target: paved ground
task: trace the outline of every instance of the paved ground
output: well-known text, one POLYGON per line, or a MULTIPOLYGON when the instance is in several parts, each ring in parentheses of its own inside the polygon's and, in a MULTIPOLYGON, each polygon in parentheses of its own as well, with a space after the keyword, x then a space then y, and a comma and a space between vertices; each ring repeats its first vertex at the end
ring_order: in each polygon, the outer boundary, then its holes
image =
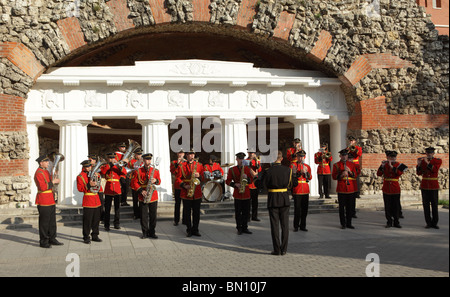
MULTIPOLYGON (((373 258, 367 261, 365 256, 374 252, 380 259, 379 273, 381 277, 400 276, 449 276, 449 211, 440 208, 440 230, 424 229, 423 210, 404 210, 403 229, 384 229, 384 213, 379 211, 360 211, 354 222, 355 230, 339 228, 338 213, 309 214, 308 219, 308 232, 290 232, 288 253, 282 257, 269 255, 272 248, 268 216, 261 216, 261 222, 251 222, 249 229, 253 231, 252 235, 236 235, 233 218, 200 221, 200 237, 185 238, 184 225, 175 226, 169 221, 158 222, 157 231, 158 239, 139 239, 140 227, 138 221, 122 225, 122 229, 105 232, 101 226, 101 243, 83 244, 81 237, 81 226, 58 227, 58 239, 65 244, 47 249, 38 247, 38 231, 33 228, 2 230, 0 234, 0 276, 66 276, 66 270, 70 273, 76 272, 76 260, 70 257, 72 252, 79 256, 79 276, 142 276, 243 277, 316 276, 323 277, 366 276, 366 268, 374 266, 373 258)), ((376 268, 369 271, 376 272, 376 268)))

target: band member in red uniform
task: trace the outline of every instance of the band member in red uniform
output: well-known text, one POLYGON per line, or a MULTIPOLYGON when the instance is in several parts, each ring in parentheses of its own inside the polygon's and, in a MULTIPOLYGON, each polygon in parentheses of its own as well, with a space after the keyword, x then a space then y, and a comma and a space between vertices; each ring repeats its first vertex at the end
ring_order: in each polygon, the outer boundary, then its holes
POLYGON ((403 164, 396 161, 396 158, 398 153, 394 151, 386 151, 387 160, 383 160, 377 172, 377 176, 384 176, 382 189, 383 193, 384 206, 386 219, 387 219, 386 228, 389 228, 393 226, 397 228, 402 228, 399 222, 400 212, 399 208, 400 204, 401 189, 399 183, 399 178, 407 168, 407 166, 403 164))
POLYGON ((39 214, 39 227, 40 247, 49 248, 53 245, 64 245, 56 239, 57 226, 56 225, 56 207, 52 189, 54 184, 59 184, 60 180, 58 179, 52 180, 52 177, 47 169, 49 165, 49 159, 45 156, 41 156, 35 160, 39 163, 39 167, 35 173, 34 178, 38 191, 35 201, 39 214))
POLYGON ((425 149, 426 153, 426 157, 420 158, 417 160, 417 164, 416 169, 417 174, 422 176, 422 181, 420 187, 421 190, 423 207, 426 224, 426 228, 432 228, 439 229, 437 224, 439 219, 438 214, 438 205, 439 193, 438 195, 439 187, 438 177, 439 169, 442 164, 442 159, 434 157, 435 150, 432 146, 425 149), (431 214, 430 211, 430 204, 431 206, 431 214))
MULTIPOLYGON (((358 183, 358 179, 360 175, 361 171, 361 167, 360 167, 359 163, 357 163, 353 162, 354 158, 354 155, 352 154, 348 154, 348 161, 354 164, 355 168, 356 175, 353 178, 349 179, 349 182, 352 183, 356 191, 359 188, 358 183)), ((359 192, 355 192, 354 198, 352 200, 352 206, 351 204, 352 212, 352 218, 357 218, 356 211, 356 197, 358 193, 359 192)))
MULTIPOLYGON (((137 148, 134 153, 134 157, 127 165, 128 168, 135 171, 139 168, 143 166, 144 161, 143 163, 142 154, 143 152, 141 148, 137 148)), ((138 194, 130 185, 132 193, 133 213, 133 219, 137 219, 140 218, 140 213, 138 199, 138 194)), ((132 172, 128 173, 129 176, 132 177, 132 172)))
MULTIPOLYGON (((120 203, 121 201, 121 206, 130 206, 127 202, 128 182, 126 174, 125 176, 120 177, 121 192, 121 196, 120 203)), ((117 162, 122 160, 126 151, 126 146, 125 142, 121 142, 118 146, 118 151, 115 152, 116 163, 117 162)), ((128 160, 125 161, 128 162, 128 160)))
POLYGON ((183 202, 183 217, 185 221, 187 229, 187 237, 191 237, 192 235, 201 236, 198 229, 200 220, 200 209, 202 197, 202 191, 200 183, 204 178, 204 172, 203 165, 197 161, 194 160, 195 154, 194 150, 192 148, 186 155, 187 161, 182 163, 178 172, 175 185, 181 188, 180 196, 183 202))
POLYGON ((318 178, 319 190, 319 194, 320 198, 324 197, 328 199, 332 197, 329 196, 329 190, 331 183, 331 171, 330 164, 333 159, 331 154, 328 150, 328 146, 325 142, 324 144, 322 144, 319 152, 315 153, 314 158, 315 164, 318 164, 317 170, 318 178))
MULTIPOLYGON (((104 218, 104 190, 102 186, 101 186, 99 191, 98 193, 101 204, 101 210, 100 221, 103 222, 104 218)), ((98 156, 94 154, 89 154, 88 156, 88 160, 89 160, 91 165, 93 169, 97 163, 98 162, 100 161, 98 156)), ((100 173, 99 175, 101 176, 100 173)), ((101 180, 100 178, 99 180, 101 180)))
MULTIPOLYGON (((92 192, 92 188, 97 186, 97 182, 96 182, 89 178, 89 174, 92 169, 91 161, 86 160, 79 164, 83 166, 81 173, 77 177, 77 187, 78 191, 84 193, 82 205, 83 209, 83 225, 82 229, 83 239, 84 243, 88 244, 92 243, 91 242, 90 234, 92 238, 92 241, 101 242, 102 240, 98 237, 99 233, 99 227, 101 211, 101 202, 99 197, 98 192, 92 192)), ((99 173, 97 173, 97 177, 99 177, 99 173)))
POLYGON ((250 206, 251 210, 251 220, 256 221, 261 221, 258 217, 258 193, 259 191, 255 184, 256 178, 257 180, 258 175, 262 170, 261 164, 256 155, 256 150, 251 148, 247 149, 248 155, 247 161, 248 159, 250 162, 250 166, 249 166, 252 178, 253 178, 253 182, 249 185, 250 190, 251 204, 250 206))
POLYGON ((298 181, 298 185, 292 189, 293 198, 294 202, 294 218, 293 222, 294 228, 294 232, 297 232, 299 228, 303 231, 308 231, 306 228, 306 219, 308 211, 309 201, 309 195, 310 191, 308 182, 311 180, 312 176, 311 167, 307 164, 304 163, 306 153, 304 150, 300 150, 297 154, 296 152, 297 162, 291 163, 292 172, 294 177, 296 177, 298 181))
POLYGON ((353 210, 352 206, 356 189, 355 184, 351 181, 355 179, 356 174, 356 169, 354 163, 348 161, 348 153, 347 149, 344 149, 339 152, 340 162, 334 163, 332 171, 332 178, 338 181, 336 191, 338 195, 339 210, 339 214, 341 226, 342 229, 348 228, 353 229, 352 222, 353 210))
POLYGON ((252 232, 248 230, 248 219, 250 204, 250 190, 249 186, 253 181, 249 166, 244 166, 243 162, 245 157, 245 153, 239 151, 236 156, 237 165, 230 168, 229 167, 226 183, 230 187, 234 188, 233 194, 234 200, 235 214, 236 228, 239 236, 243 233, 252 234, 252 232))
MULTIPOLYGON (((177 226, 179 222, 180 218, 181 199, 180 195, 181 191, 181 188, 175 184, 176 177, 179 169, 182 163, 186 161, 184 157, 185 153, 182 148, 177 154, 177 159, 172 161, 170 165, 170 171, 172 176, 172 180, 174 192, 174 198, 175 202, 174 211, 174 226, 177 226)), ((184 223, 184 219, 182 219, 182 223, 184 223)))
POLYGON ((297 159, 296 158, 295 154, 302 149, 302 146, 301 141, 299 138, 295 138, 292 143, 293 143, 293 146, 287 150, 286 157, 290 165, 291 162, 296 162, 297 159))
POLYGON ((151 166, 152 156, 151 152, 146 154, 142 155, 144 165, 133 172, 131 180, 131 188, 138 193, 139 205, 141 213, 140 218, 142 233, 142 238, 158 238, 155 232, 157 212, 158 193, 156 187, 150 195, 152 189, 152 185, 159 185, 161 182, 159 170, 151 166))
MULTIPOLYGON (((349 136, 348 139, 349 144, 347 148, 348 152, 348 154, 352 156, 353 158, 353 163, 354 163, 358 165, 361 170, 360 158, 362 155, 362 149, 360 146, 356 145, 356 138, 353 136, 349 136)), ((360 183, 359 174, 356 179, 357 187, 357 189, 355 193, 355 198, 360 198, 360 183)))
POLYGON ((125 168, 115 164, 117 161, 115 157, 115 153, 107 153, 108 164, 101 166, 101 174, 106 177, 106 182, 104 191, 105 195, 105 209, 104 226, 106 231, 110 231, 110 214, 112 202, 114 199, 114 208, 115 212, 114 221, 114 229, 120 229, 120 202, 122 191, 120 182, 120 178, 126 176, 126 172, 125 168))

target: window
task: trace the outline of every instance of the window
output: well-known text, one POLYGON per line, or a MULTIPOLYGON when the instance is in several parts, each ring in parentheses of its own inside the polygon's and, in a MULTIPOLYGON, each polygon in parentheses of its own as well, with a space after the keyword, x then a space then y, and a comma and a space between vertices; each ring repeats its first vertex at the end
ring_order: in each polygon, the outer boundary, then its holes
POLYGON ((433 3, 433 8, 436 9, 441 9, 442 7, 441 0, 434 0, 432 1, 433 3))

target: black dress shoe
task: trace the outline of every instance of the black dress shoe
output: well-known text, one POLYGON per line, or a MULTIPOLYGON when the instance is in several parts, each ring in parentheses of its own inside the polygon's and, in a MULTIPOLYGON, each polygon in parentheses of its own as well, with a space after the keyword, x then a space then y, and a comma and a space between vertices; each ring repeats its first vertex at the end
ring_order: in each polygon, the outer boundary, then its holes
POLYGON ((435 229, 439 229, 440 228, 436 225, 432 225, 434 226, 430 226, 435 229))
POLYGON ((120 229, 122 228, 118 225, 116 225, 115 224, 114 229, 120 229))
POLYGON ((104 227, 105 231, 109 232, 110 231, 110 227, 108 226, 107 228, 106 226, 104 227))
POLYGON ((237 232, 238 235, 242 235, 242 230, 240 229, 238 229, 237 232))
POLYGON ((351 225, 347 225, 346 228, 353 229, 355 229, 355 227, 351 225))
POLYGON ((141 235, 140 239, 141 237, 141 239, 145 239, 149 237, 146 235, 141 235))
POLYGON ((97 242, 102 242, 102 240, 98 237, 96 237, 91 240, 97 242))
POLYGON ((88 244, 92 243, 91 242, 91 240, 89 239, 85 239, 84 238, 83 243, 88 244))
POLYGON ((286 254, 287 252, 286 251, 282 251, 281 254, 282 256, 286 254))
POLYGON ((54 245, 64 245, 64 244, 55 239, 50 241, 49 240, 49 244, 54 245))
POLYGON ((393 226, 396 228, 401 228, 403 227, 399 224, 394 224, 393 226))
POLYGON ((307 232, 309 230, 307 229, 303 227, 304 228, 300 228, 301 231, 303 231, 307 232))
POLYGON ((298 227, 294 227, 294 232, 298 232, 299 227, 298 229, 298 227))
POLYGON ((194 235, 200 237, 201 235, 198 231, 194 231, 193 233, 192 231, 192 235, 194 235))
POLYGON ((173 224, 174 226, 178 226, 178 222, 174 222, 173 224))
POLYGON ((192 237, 192 232, 190 231, 188 232, 187 233, 187 237, 192 237))
POLYGON ((280 255, 280 253, 275 251, 273 251, 272 250, 271 255, 280 255))
POLYGON ((252 221, 262 221, 258 218, 252 218, 252 221))
POLYGON ((158 239, 158 236, 155 234, 150 234, 149 237, 154 239, 158 239))
POLYGON ((248 234, 252 234, 252 232, 247 229, 243 229, 245 230, 242 230, 242 233, 248 234))
POLYGON ((346 229, 347 228, 343 225, 342 224, 340 228, 342 229, 346 229))
POLYGON ((45 248, 51 248, 51 245, 48 243, 44 244, 40 244, 40 247, 45 248))

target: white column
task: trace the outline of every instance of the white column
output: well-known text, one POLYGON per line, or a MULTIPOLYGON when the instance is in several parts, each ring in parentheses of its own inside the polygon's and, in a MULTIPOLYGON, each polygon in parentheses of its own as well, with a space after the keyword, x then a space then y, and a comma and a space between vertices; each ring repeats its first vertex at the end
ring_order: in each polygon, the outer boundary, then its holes
MULTIPOLYGON (((331 165, 339 161, 339 151, 346 148, 346 135, 347 129, 348 117, 339 118, 336 116, 331 116, 329 121, 327 122, 330 126, 330 140, 329 149, 331 152, 333 157, 333 161, 331 165)), ((337 181, 331 180, 331 193, 335 193, 337 181)))
POLYGON ((39 157, 39 141, 38 130, 39 126, 44 124, 42 117, 34 118, 27 117, 27 129, 29 148, 29 158, 28 162, 29 174, 31 178, 31 191, 29 199, 31 205, 35 206, 35 201, 37 192, 37 188, 34 182, 33 178, 36 171, 39 165, 35 160, 39 157))
POLYGON ((168 201, 172 200, 172 184, 170 170, 170 148, 169 141, 168 124, 173 120, 159 119, 138 119, 136 122, 142 125, 142 145, 143 153, 152 153, 153 156, 152 161, 156 160, 156 157, 160 157, 160 163, 158 167, 159 171, 160 171, 161 183, 157 188, 159 195, 159 201, 168 201))
MULTIPOLYGON (((242 118, 222 118, 223 122, 222 127, 223 127, 222 138, 222 143, 221 164, 229 163, 236 164, 236 157, 235 155, 239 152, 247 153, 248 144, 247 135, 247 122, 251 120, 250 118, 246 119, 242 118)), ((226 179, 229 167, 224 169, 224 178, 226 179)), ((232 193, 233 189, 225 184, 226 189, 232 193)))
POLYGON ((60 126, 59 154, 64 155, 65 159, 60 163, 59 168, 61 182, 59 188, 58 202, 62 204, 71 205, 81 205, 82 203, 83 194, 77 190, 76 179, 82 168, 80 164, 82 161, 87 159, 88 151, 88 138, 87 125, 92 122, 92 117, 90 120, 88 117, 84 119, 57 119, 53 118, 53 121, 60 126))
POLYGON ((314 163, 314 154, 319 150, 320 146, 319 127, 318 122, 319 124, 320 119, 293 119, 288 120, 294 124, 294 138, 299 138, 302 142, 302 147, 306 154, 305 163, 311 166, 312 178, 309 183, 310 191, 310 197, 318 196, 318 187, 317 168, 317 164, 314 163))

